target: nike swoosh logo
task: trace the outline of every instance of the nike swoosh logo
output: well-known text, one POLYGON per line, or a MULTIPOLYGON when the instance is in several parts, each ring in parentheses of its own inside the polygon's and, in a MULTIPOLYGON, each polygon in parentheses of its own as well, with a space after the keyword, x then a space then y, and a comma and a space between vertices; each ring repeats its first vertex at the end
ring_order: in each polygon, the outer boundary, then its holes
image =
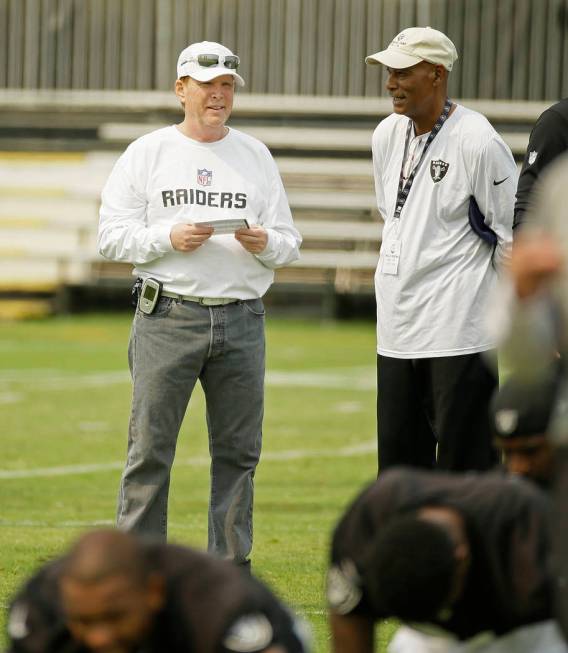
POLYGON ((499 181, 493 180, 493 185, 496 186, 501 184, 506 181, 509 177, 507 177, 499 181))

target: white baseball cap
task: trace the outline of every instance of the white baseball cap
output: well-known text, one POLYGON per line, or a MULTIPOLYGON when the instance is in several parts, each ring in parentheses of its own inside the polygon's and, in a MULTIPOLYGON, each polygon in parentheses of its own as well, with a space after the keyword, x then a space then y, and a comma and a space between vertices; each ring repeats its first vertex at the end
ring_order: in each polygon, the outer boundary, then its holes
POLYGON ((187 76, 199 81, 206 82, 222 75, 232 75, 239 86, 245 86, 244 79, 236 72, 240 59, 227 48, 219 43, 203 41, 189 45, 180 53, 177 64, 177 79, 187 76))
POLYGON ((443 33, 430 27, 412 27, 404 30, 397 35, 386 49, 366 57, 365 62, 370 65, 381 64, 394 69, 402 69, 407 68, 423 61, 444 66, 447 70, 451 72, 454 62, 459 58, 456 49, 452 41, 443 33))

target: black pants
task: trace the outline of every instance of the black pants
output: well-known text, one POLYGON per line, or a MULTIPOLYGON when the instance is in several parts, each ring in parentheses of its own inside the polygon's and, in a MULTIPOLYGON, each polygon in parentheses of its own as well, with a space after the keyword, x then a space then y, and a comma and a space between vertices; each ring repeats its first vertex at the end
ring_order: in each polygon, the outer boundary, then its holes
POLYGON ((377 403, 379 464, 381 471, 396 465, 404 465, 460 471, 465 470, 482 470, 490 468, 497 462, 497 454, 493 447, 488 412, 490 400, 497 385, 497 377, 486 364, 481 354, 469 354, 458 356, 422 359, 398 359, 378 355, 378 396, 377 403))

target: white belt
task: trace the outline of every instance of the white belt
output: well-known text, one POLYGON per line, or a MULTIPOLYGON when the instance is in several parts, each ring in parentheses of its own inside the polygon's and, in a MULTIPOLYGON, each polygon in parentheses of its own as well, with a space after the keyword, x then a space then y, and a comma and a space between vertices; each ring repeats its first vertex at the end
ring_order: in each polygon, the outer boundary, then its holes
POLYGON ((198 303, 205 306, 214 306, 225 305, 239 301, 238 299, 230 298, 215 298, 191 296, 178 294, 162 290, 161 296, 198 303))

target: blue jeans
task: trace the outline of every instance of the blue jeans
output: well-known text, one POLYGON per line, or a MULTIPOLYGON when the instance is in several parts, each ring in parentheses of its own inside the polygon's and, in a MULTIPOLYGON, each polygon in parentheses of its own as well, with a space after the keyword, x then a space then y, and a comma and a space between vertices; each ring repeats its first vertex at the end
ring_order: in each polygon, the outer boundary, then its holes
POLYGON ((223 306, 207 307, 197 303, 162 297, 153 314, 148 316, 136 310, 129 346, 129 361, 133 384, 133 394, 128 443, 128 454, 119 492, 117 524, 122 529, 165 539, 167 534, 167 508, 170 474, 179 430, 196 381, 200 380, 205 396, 211 460, 211 483, 208 528, 208 550, 238 563, 246 560, 252 547, 253 478, 261 451, 265 363, 264 308, 261 299, 240 301, 223 306))

